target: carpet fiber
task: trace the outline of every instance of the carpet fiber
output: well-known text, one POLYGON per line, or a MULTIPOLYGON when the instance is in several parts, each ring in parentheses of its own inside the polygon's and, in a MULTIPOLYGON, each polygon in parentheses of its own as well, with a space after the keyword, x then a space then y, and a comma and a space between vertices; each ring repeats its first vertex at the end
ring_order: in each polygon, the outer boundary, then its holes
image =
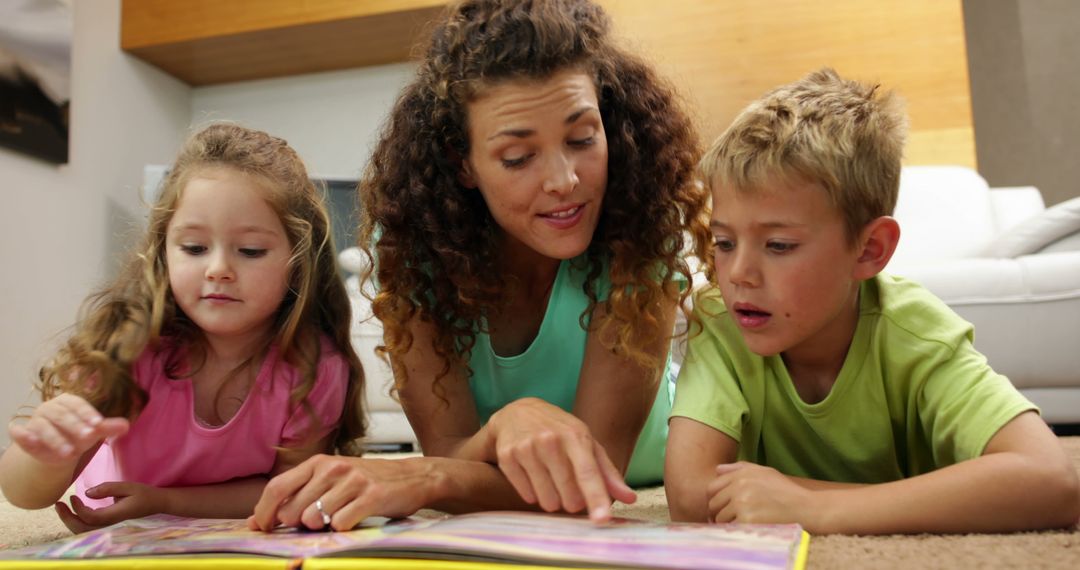
MULTIPOLYGON (((1080 528, 1075 526, 1064 530, 996 535, 927 535, 868 537, 844 536, 816 536, 811 539, 807 566, 811 570, 845 568, 897 569, 1014 568, 1037 569, 1080 569, 1080 528)), ((52 510, 22 511, 0 499, 0 550, 44 542, 69 535, 52 510)), ((667 521, 668 515, 662 487, 640 490, 635 505, 615 505, 614 512, 617 516, 650 520, 667 521)), ((1062 443, 1080 472, 1080 437, 1061 437, 1062 443)), ((435 516, 434 512, 421 510, 420 516, 435 516)))

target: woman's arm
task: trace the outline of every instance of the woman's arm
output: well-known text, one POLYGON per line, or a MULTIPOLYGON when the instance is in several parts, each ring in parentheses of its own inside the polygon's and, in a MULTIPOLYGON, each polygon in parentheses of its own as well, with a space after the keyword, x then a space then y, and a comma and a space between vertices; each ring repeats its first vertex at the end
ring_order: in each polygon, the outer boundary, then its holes
MULTIPOLYGON (((657 307, 653 315, 659 334, 645 349, 649 357, 662 365, 658 370, 648 370, 626 356, 618 355, 608 348, 614 338, 601 338, 601 331, 589 332, 573 414, 585 422, 593 436, 603 447, 621 473, 625 473, 633 451, 658 393, 658 383, 668 381, 663 376, 663 363, 670 349, 677 305, 675 301, 664 300, 662 307, 657 307)), ((605 316, 606 308, 601 304, 594 311, 591 322, 597 322, 605 316)))
MULTIPOLYGON (((657 393, 657 373, 643 368, 628 358, 613 354, 594 331, 588 337, 573 414, 533 397, 515 401, 493 414, 489 422, 481 427, 464 371, 454 371, 440 383, 442 398, 434 392, 433 380, 444 364, 433 350, 434 327, 416 318, 410 326, 414 343, 404 359, 409 378, 401 391, 402 404, 426 454, 498 464, 503 474, 524 501, 550 511, 562 509, 573 513, 587 507, 592 517, 601 521, 609 517, 612 498, 631 503, 636 497, 621 479, 657 393)), ((671 341, 666 334, 674 325, 675 302, 657 310, 658 329, 665 332, 646 349, 660 362, 671 341)), ((517 500, 503 508, 519 508, 524 505, 517 500)), ((593 317, 594 321, 604 316, 602 306, 593 317)))
POLYGON ((723 466, 715 487, 722 504, 717 519, 756 522, 799 522, 811 533, 879 534, 927 532, 946 533, 969 532, 1005 532, 1060 527, 1075 524, 1080 516, 1080 488, 1076 471, 1051 431, 1035 412, 1026 412, 1010 421, 991 439, 982 456, 915 477, 889 483, 834 490, 797 491, 790 478, 763 473, 760 466, 723 466))
MULTIPOLYGON (((409 326, 414 340, 404 360, 409 376, 400 391, 401 403, 425 455, 462 460, 438 464, 443 467, 451 465, 454 473, 452 480, 464 483, 433 491, 431 496, 439 495, 437 508, 451 512, 466 512, 495 509, 522 510, 540 508, 577 512, 586 506, 583 500, 561 504, 549 501, 539 504, 535 495, 527 502, 503 472, 491 466, 499 462, 496 444, 501 431, 505 442, 516 435, 524 437, 548 432, 549 426, 569 424, 585 431, 585 426, 580 420, 550 404, 531 398, 513 402, 495 414, 487 424, 481 427, 474 400, 463 370, 453 370, 439 382, 440 393, 435 393, 434 380, 443 367, 443 360, 436 355, 433 346, 434 326, 416 317, 409 326)), ((600 481, 602 501, 611 502, 600 481)))
POLYGON ((330 526, 336 530, 349 530, 369 516, 405 517, 422 508, 433 508, 452 513, 526 507, 496 466, 481 462, 440 457, 421 457, 389 460, 339 456, 317 455, 295 468, 272 479, 255 507, 253 516, 248 519, 249 527, 256 530, 270 531, 278 525, 319 529, 325 526, 316 503, 320 501, 324 511, 330 518, 330 526))

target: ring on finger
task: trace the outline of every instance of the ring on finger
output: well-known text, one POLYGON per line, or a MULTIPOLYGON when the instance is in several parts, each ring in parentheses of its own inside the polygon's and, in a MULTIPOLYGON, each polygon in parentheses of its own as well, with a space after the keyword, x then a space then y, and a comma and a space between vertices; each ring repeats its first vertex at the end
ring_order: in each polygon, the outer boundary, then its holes
POLYGON ((331 517, 324 509, 324 504, 321 498, 320 498, 315 501, 314 505, 321 517, 322 522, 324 526, 328 526, 331 522, 331 517))

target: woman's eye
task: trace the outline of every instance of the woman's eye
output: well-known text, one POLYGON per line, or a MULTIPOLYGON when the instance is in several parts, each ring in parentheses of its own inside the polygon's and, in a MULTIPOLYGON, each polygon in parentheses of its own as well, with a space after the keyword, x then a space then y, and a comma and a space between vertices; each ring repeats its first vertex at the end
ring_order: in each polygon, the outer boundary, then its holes
POLYGON ((797 248, 797 244, 784 242, 769 242, 765 245, 769 250, 775 253, 787 253, 792 251, 797 248))
POLYGON ((191 255, 199 255, 206 252, 207 248, 201 245, 181 245, 180 250, 191 255))
POLYGON ((734 241, 728 238, 715 238, 713 243, 714 247, 720 251, 725 252, 730 251, 734 249, 735 245, 734 241))
POLYGON ((520 157, 512 158, 505 158, 501 159, 502 164, 505 168, 509 168, 511 169, 520 167, 524 165, 533 155, 531 154, 527 154, 520 157))
POLYGON ((239 252, 246 257, 255 258, 264 256, 267 252, 267 249, 247 248, 240 248, 239 252))
POLYGON ((596 141, 594 136, 591 136, 580 139, 569 140, 568 143, 570 146, 579 148, 588 147, 594 145, 596 141))

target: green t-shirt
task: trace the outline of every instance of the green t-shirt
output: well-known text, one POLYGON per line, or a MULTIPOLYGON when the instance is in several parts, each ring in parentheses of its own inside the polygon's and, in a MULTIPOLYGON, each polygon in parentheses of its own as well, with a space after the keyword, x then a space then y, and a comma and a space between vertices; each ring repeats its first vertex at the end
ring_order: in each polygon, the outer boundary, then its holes
POLYGON ((843 366, 827 398, 811 405, 799 398, 780 355, 761 357, 750 352, 715 288, 701 293, 694 309, 704 322, 703 333, 690 340, 688 355, 679 376, 672 415, 691 418, 723 432, 739 442, 739 459, 770 466, 788 475, 839 482, 880 483, 918 475, 981 455, 992 436, 1019 413, 1036 408, 1002 376, 994 372, 972 345, 973 327, 923 287, 901 278, 880 275, 861 284, 859 320, 843 366))
MULTIPOLYGON (((579 320, 589 304, 583 289, 587 271, 582 258, 560 263, 542 323, 535 339, 525 351, 516 356, 504 357, 494 354, 488 334, 478 332, 469 363, 472 371, 470 386, 481 422, 485 424, 493 413, 514 400, 526 397, 536 397, 572 412, 585 352, 587 333, 579 320)), ((626 482, 632 486, 659 484, 662 480, 667 431, 667 419, 671 409, 670 383, 666 370, 659 383, 659 392, 633 453, 626 475, 626 482)), ((602 274, 595 286, 601 301, 606 297, 611 285, 606 274, 602 274)))

